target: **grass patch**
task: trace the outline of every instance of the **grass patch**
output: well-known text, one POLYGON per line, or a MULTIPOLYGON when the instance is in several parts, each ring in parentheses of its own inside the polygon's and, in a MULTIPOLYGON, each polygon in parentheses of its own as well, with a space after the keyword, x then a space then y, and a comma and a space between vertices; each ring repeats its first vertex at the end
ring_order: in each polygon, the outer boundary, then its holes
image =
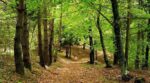
POLYGON ((56 68, 61 67, 63 67, 61 63, 60 62, 56 62, 51 65, 56 68))
POLYGON ((97 63, 95 64, 94 64, 85 63, 81 65, 85 68, 89 68, 87 69, 92 68, 100 68, 104 67, 104 64, 97 63))

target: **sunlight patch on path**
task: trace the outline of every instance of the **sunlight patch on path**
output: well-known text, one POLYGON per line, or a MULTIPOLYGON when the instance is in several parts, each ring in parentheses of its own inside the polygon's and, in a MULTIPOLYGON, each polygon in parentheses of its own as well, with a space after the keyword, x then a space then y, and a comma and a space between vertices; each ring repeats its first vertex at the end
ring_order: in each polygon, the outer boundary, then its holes
POLYGON ((66 64, 70 64, 77 63, 75 64, 87 63, 89 60, 89 58, 84 58, 78 61, 73 61, 61 58, 59 58, 59 61, 66 64))

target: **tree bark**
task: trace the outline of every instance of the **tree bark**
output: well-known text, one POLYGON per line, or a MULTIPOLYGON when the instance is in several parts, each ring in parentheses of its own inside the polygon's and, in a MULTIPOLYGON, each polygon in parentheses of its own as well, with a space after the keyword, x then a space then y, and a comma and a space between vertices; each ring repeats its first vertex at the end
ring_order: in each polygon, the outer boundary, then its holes
POLYGON ((119 56, 120 58, 119 59, 121 60, 119 60, 121 67, 121 72, 122 80, 123 80, 127 81, 131 79, 128 79, 127 66, 125 64, 125 59, 123 49, 121 37, 120 25, 119 24, 120 20, 118 8, 118 4, 117 0, 111 0, 113 15, 114 19, 113 24, 115 25, 113 25, 115 36, 115 40, 117 45, 117 49, 116 47, 119 56))
POLYGON ((116 65, 120 64, 119 63, 119 58, 120 58, 118 54, 117 45, 115 38, 114 37, 113 41, 115 49, 114 56, 113 64, 116 65))
POLYGON ((93 43, 92 30, 90 25, 89 30, 89 37, 90 49, 90 64, 94 64, 94 50, 93 43))
MULTIPOLYGON (((149 57, 150 45, 149 46, 150 42, 150 31, 148 31, 147 39, 148 43, 146 49, 145 62, 145 67, 148 68, 149 66, 148 67, 148 62, 149 58, 148 60, 149 57)), ((148 26, 150 26, 150 18, 148 21, 148 26)), ((150 11, 149 12, 150 14, 150 11)))
POLYGON ((46 4, 48 4, 44 1, 45 2, 44 5, 45 3, 44 8, 44 12, 43 10, 44 16, 43 14, 44 18, 43 22, 44 30, 44 49, 43 53, 44 57, 44 61, 45 65, 49 66, 50 65, 49 62, 50 64, 49 60, 50 62, 49 57, 49 49, 48 45, 49 47, 48 40, 48 34, 47 21, 47 9, 46 4))
POLYGON ((67 45, 65 46, 66 50, 66 58, 69 58, 69 45, 67 45))
POLYGON ((63 7, 62 2, 61 0, 61 8, 60 13, 61 11, 60 15, 60 19, 59 30, 58 39, 59 45, 58 43, 59 47, 59 51, 61 51, 61 43, 62 43, 61 39, 62 35, 61 36, 62 32, 62 5, 63 7))
POLYGON ((22 45, 23 55, 23 59, 24 65, 27 69, 31 70, 31 62, 30 58, 29 45, 29 29, 28 25, 27 12, 26 5, 25 3, 24 17, 24 22, 23 26, 24 24, 23 28, 22 35, 21 41, 22 39, 22 45))
POLYGON ((130 30, 131 18, 130 19, 131 13, 130 15, 131 4, 131 0, 128 0, 128 5, 127 18, 127 23, 126 34, 126 38, 125 51, 125 56, 126 60, 125 65, 129 66, 128 65, 128 59, 129 49, 130 45, 129 47, 129 41, 130 37, 129 39, 130 30))
MULTIPOLYGON (((148 31, 147 36, 147 43, 148 43, 146 47, 145 58, 145 62, 144 66, 147 70, 149 66, 148 63, 149 58, 148 60, 149 56, 150 44, 149 46, 150 42, 150 29, 146 30, 148 31)), ((148 27, 150 27, 150 19, 148 19, 148 27)), ((150 7, 148 11, 149 13, 150 15, 150 7)), ((148 4, 150 4, 150 1, 148 0, 148 4)))
POLYGON ((50 53, 49 51, 50 64, 52 63, 53 50, 53 46, 54 34, 54 17, 50 22, 50 27, 49 25, 50 32, 50 36, 49 49, 50 53))
POLYGON ((43 52, 42 47, 43 49, 42 39, 41 26, 41 11, 39 7, 38 12, 38 53, 40 61, 40 64, 43 68, 45 64, 44 63, 44 59, 43 52))
POLYGON ((86 43, 84 41, 83 46, 83 50, 85 50, 86 43))
POLYGON ((22 51, 21 38, 21 33, 23 28, 23 24, 24 10, 24 0, 19 0, 19 4, 17 4, 17 20, 16 29, 14 41, 14 56, 15 62, 16 72, 19 74, 24 75, 24 67, 22 55, 22 51))
POLYGON ((140 53, 140 47, 141 49, 140 44, 141 38, 140 40, 141 36, 140 38, 141 34, 141 32, 142 31, 138 30, 137 37, 137 52, 135 62, 135 69, 139 69, 140 67, 140 61, 139 57, 140 53))
POLYGON ((103 34, 100 24, 100 15, 98 11, 97 20, 97 28, 99 32, 101 45, 103 51, 104 59, 106 66, 106 68, 111 68, 112 67, 110 63, 109 64, 108 56, 107 55, 105 46, 104 42, 103 38, 104 40, 103 35, 103 34))
POLYGON ((72 45, 70 43, 69 48, 69 58, 71 58, 72 51, 71 48, 72 50, 72 45))

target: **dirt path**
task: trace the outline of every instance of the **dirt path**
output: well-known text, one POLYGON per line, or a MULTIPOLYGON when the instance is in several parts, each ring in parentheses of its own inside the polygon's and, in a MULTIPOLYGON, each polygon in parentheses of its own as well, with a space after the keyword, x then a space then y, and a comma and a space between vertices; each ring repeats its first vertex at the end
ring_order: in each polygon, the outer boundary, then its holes
MULTIPOLYGON (((73 61, 68 59, 63 58, 59 58, 59 64, 61 64, 61 66, 58 66, 53 69, 51 69, 51 68, 46 71, 43 71, 42 75, 38 78, 38 83, 133 83, 134 81, 134 79, 133 79, 129 82, 124 82, 120 81, 120 70, 118 68, 114 67, 109 69, 105 68, 104 69, 104 64, 102 63, 96 64, 98 65, 93 65, 87 64, 88 59, 85 58, 77 61, 73 61)), ((137 72, 136 73, 132 72, 130 73, 136 77, 136 75, 135 75, 137 72)), ((148 81, 145 83, 149 83, 148 81)), ((144 73, 143 71, 141 74, 141 76, 143 72, 144 73)), ((54 65, 50 66, 53 67, 53 66, 54 65)), ((143 74, 146 75, 148 74, 143 74)), ((148 76, 143 76, 146 77, 148 76)), ((149 80, 148 78, 147 80, 149 80)))
MULTIPOLYGON (((70 59, 72 60, 67 59, 64 57, 59 57, 58 59, 58 63, 62 65, 60 66, 59 66, 53 69, 50 68, 49 70, 45 71, 43 71, 43 76, 42 74, 40 78, 38 78, 38 83, 116 83, 116 81, 108 81, 105 77, 104 75, 103 77, 104 69, 105 71, 104 65, 105 64, 101 63, 97 65, 90 65, 86 63, 89 61, 88 55, 89 57, 89 49, 85 49, 84 51, 81 47, 74 46, 73 48, 72 46, 72 57, 77 56, 78 60, 74 60, 70 59)), ((63 52, 59 55, 65 56, 65 52, 63 49, 63 52)), ((99 56, 101 56, 101 53, 99 53, 99 56)))
POLYGON ((107 83, 109 82, 105 82, 105 80, 102 75, 102 69, 101 69, 97 67, 92 67, 89 65, 86 66, 86 64, 82 64, 82 62, 80 61, 77 62, 68 60, 66 59, 60 58, 59 61, 61 62, 62 66, 63 67, 57 67, 56 69, 47 71, 42 73, 46 75, 41 75, 40 79, 37 81, 40 83, 107 83))

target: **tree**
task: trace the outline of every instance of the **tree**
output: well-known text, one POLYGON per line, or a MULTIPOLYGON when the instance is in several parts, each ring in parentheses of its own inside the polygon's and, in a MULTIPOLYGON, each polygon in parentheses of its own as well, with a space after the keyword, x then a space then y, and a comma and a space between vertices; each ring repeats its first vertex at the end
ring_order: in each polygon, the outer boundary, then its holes
POLYGON ((52 18, 49 24, 50 26, 49 25, 50 35, 49 48, 49 52, 50 50, 49 54, 50 60, 50 65, 52 62, 53 50, 53 46, 54 34, 54 18, 52 18))
POLYGON ((112 67, 109 62, 108 59, 105 46, 103 38, 103 34, 100 23, 100 16, 99 12, 100 10, 100 6, 99 9, 97 17, 97 28, 99 32, 101 45, 103 51, 104 59, 106 66, 106 68, 108 68, 112 67))
POLYGON ((130 37, 129 39, 130 30, 131 18, 131 12, 130 14, 131 6, 131 0, 126 0, 128 1, 128 5, 127 16, 127 21, 126 34, 126 38, 125 51, 125 56, 126 60, 125 65, 129 66, 128 65, 128 56, 129 52, 128 54, 129 50, 129 41, 130 37))
POLYGON ((66 51, 66 58, 71 58, 71 50, 72 44, 73 46, 76 42, 75 39, 76 41, 75 35, 71 32, 64 32, 62 35, 62 46, 65 47, 66 51))
MULTIPOLYGON (((144 30, 141 24, 139 23, 138 22, 138 26, 137 39, 137 53, 136 51, 137 55, 136 53, 135 65, 135 69, 140 69, 140 55, 144 55, 144 44, 141 43, 144 43, 144 31, 142 30, 144 30)), ((139 9, 142 9, 143 3, 143 1, 139 0, 138 3, 139 3, 138 6, 139 9)))
POLYGON ((40 61, 40 64, 43 68, 45 64, 44 62, 43 49, 42 50, 43 47, 42 40, 41 27, 41 10, 39 6, 37 15, 38 17, 38 53, 40 61))
POLYGON ((29 45, 29 29, 28 24, 27 11, 26 5, 25 3, 24 16, 24 21, 23 28, 21 41, 22 45, 23 57, 24 66, 30 70, 31 70, 31 63, 30 58, 29 45))
POLYGON ((111 66, 108 60, 108 59, 105 46, 104 41, 103 33, 101 28, 100 15, 106 19, 110 24, 112 24, 108 18, 103 14, 102 14, 101 10, 102 8, 102 4, 101 6, 100 2, 99 0, 98 8, 95 7, 94 3, 91 2, 90 5, 91 3, 92 7, 94 7, 95 10, 96 8, 97 16, 97 21, 96 19, 97 23, 96 21, 96 26, 98 30, 100 38, 100 41, 103 53, 104 57, 105 65, 106 63, 106 68, 110 68, 111 66))
POLYGON ((48 1, 44 1, 44 2, 43 6, 44 5, 43 9, 44 7, 43 12, 43 18, 45 19, 43 19, 44 33, 44 50, 43 48, 44 52, 43 50, 44 59, 45 63, 44 61, 45 65, 49 66, 50 65, 49 54, 49 49, 48 44, 49 46, 48 39, 48 34, 47 21, 47 4, 46 6, 47 2, 48 1))
POLYGON ((112 8, 113 15, 114 21, 113 20, 114 25, 113 25, 115 37, 115 40, 117 44, 117 49, 116 47, 119 56, 120 58, 119 59, 121 60, 119 60, 121 67, 121 72, 122 80, 129 81, 130 79, 128 76, 127 70, 127 66, 125 64, 125 59, 123 51, 122 41, 121 37, 120 28, 120 24, 119 26, 120 19, 118 9, 118 4, 117 0, 111 0, 112 8))
POLYGON ((141 32, 142 31, 138 30, 137 37, 137 52, 135 60, 135 69, 139 69, 140 67, 140 59, 139 61, 140 57, 139 59, 140 51, 141 46, 140 48, 140 46, 141 42, 140 44, 141 38, 141 32))
MULTIPOLYGON (((148 69, 149 65, 148 66, 148 61, 149 59, 148 60, 149 56, 150 45, 149 47, 150 39, 150 28, 149 30, 150 24, 150 19, 148 19, 148 27, 147 32, 148 30, 147 35, 147 42, 145 54, 145 62, 143 66, 144 67, 148 69)), ((148 8, 148 12, 150 15, 150 8, 148 8)), ((147 3, 150 4, 150 1, 148 0, 147 1, 147 3)))
POLYGON ((59 27, 58 40, 59 44, 58 42, 59 47, 59 51, 61 51, 61 47, 62 39, 62 16, 63 18, 62 13, 63 15, 62 11, 63 5, 63 0, 59 3, 61 3, 60 6, 61 4, 60 11, 60 20, 59 27))
POLYGON ((90 64, 94 64, 94 50, 93 41, 92 32, 92 28, 93 27, 89 26, 89 37, 90 49, 90 64))
POLYGON ((16 29, 14 43, 14 56, 15 62, 16 72, 19 74, 24 75, 24 67, 22 55, 22 51, 21 38, 21 34, 22 36, 21 32, 23 28, 23 25, 24 21, 23 23, 24 13, 24 0, 19 0, 19 3, 17 3, 17 20, 16 29))
POLYGON ((114 55, 113 65, 118 65, 119 63, 119 58, 120 58, 118 54, 117 48, 117 44, 115 40, 116 39, 113 39, 114 47, 115 50, 114 55))

